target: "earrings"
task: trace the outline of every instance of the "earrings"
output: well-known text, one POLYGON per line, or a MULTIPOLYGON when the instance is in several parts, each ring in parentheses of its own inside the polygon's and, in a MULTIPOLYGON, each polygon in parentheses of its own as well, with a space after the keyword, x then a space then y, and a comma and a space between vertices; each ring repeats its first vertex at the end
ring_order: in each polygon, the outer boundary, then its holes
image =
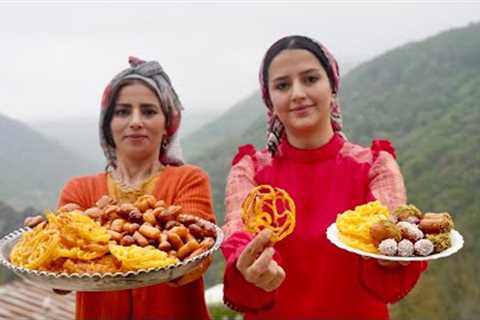
POLYGON ((165 137, 162 139, 161 146, 162 150, 165 150, 167 148, 168 144, 168 139, 169 138, 165 137))
POLYGON ((331 101, 330 105, 330 109, 333 109, 336 103, 336 94, 334 93, 333 92, 331 101))

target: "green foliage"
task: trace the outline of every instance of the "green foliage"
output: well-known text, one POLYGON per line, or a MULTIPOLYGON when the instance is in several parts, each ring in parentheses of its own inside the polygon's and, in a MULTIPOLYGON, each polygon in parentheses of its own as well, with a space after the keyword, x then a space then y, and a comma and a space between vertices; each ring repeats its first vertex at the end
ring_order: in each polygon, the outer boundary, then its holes
POLYGON ((219 305, 211 305, 208 307, 210 315, 213 320, 230 320, 243 319, 243 317, 239 314, 222 304, 217 304, 219 305))
MULTIPOLYGON (((480 314, 480 274, 474 270, 479 269, 480 251, 473 249, 479 245, 480 231, 480 198, 478 194, 480 187, 480 89, 480 23, 443 33, 420 42, 409 44, 386 53, 354 69, 342 81, 341 96, 344 118, 345 133, 353 142, 368 145, 373 138, 390 139, 396 147, 399 162, 407 185, 409 201, 426 211, 449 211, 454 217, 457 229, 465 236, 465 246, 461 252, 449 258, 431 262, 415 288, 406 298, 391 308, 392 319, 436 319, 440 320, 453 319, 461 320, 474 319, 480 314)), ((224 130, 216 132, 217 137, 202 147, 203 152, 192 158, 193 162, 205 168, 209 173, 213 187, 215 207, 219 224, 223 222, 225 182, 232 159, 239 145, 252 143, 261 148, 265 142, 265 109, 258 94, 235 106, 236 114, 228 112, 211 125, 224 130), (230 124, 238 119, 239 109, 248 114, 251 120, 242 132, 237 128, 233 135, 225 136, 230 124)), ((199 131, 194 135, 197 142, 210 140, 199 131)), ((219 271, 221 260, 217 255, 212 268, 219 271)), ((208 280, 221 276, 221 272, 215 271, 208 280)), ((223 280, 219 277, 212 284, 223 280)))

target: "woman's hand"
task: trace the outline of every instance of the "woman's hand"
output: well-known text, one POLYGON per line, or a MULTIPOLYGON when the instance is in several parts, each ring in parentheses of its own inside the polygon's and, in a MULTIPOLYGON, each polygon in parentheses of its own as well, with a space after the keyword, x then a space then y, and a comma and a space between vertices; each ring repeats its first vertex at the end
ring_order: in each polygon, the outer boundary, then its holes
POLYGON ((273 258, 275 252, 273 247, 269 246, 271 231, 267 229, 264 229, 247 245, 237 260, 236 267, 243 276, 246 281, 268 292, 276 290, 283 282, 286 276, 285 272, 281 266, 280 267, 273 258))
MULTIPOLYGON (((45 221, 46 221, 45 217, 41 215, 36 215, 38 216, 31 216, 27 217, 24 221, 24 226, 32 228, 36 227, 36 226, 45 221)), ((82 209, 78 204, 72 203, 68 203, 62 206, 63 207, 58 208, 57 212, 67 212, 77 210, 82 210, 82 209)))
POLYGON ((31 216, 27 217, 24 221, 24 226, 28 227, 33 228, 42 222, 46 220, 45 219, 42 215, 38 215, 36 216, 31 216))
POLYGON ((202 277, 203 275, 207 270, 212 261, 212 256, 209 256, 190 272, 189 273, 182 276, 167 283, 170 287, 179 287, 185 285, 198 279, 202 277))
MULTIPOLYGON (((406 266, 411 262, 407 261, 393 261, 380 259, 376 259, 377 263, 382 267, 388 269, 393 269, 406 266)), ((365 260, 371 259, 369 258, 371 257, 363 256, 361 257, 365 260)))
POLYGON ((405 261, 394 261, 378 259, 377 262, 381 267, 389 269, 393 269, 406 266, 411 262, 405 261))

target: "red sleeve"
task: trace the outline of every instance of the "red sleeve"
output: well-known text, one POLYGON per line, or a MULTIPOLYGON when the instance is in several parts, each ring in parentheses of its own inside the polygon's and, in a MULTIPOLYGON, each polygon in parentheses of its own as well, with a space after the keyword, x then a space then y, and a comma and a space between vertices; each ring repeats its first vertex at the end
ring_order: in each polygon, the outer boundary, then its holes
POLYGON ((377 260, 373 259, 364 260, 360 263, 360 283, 374 296, 385 303, 394 303, 406 296, 415 285, 419 278, 421 273, 427 268, 427 262, 413 262, 405 266, 392 269, 388 269, 383 267, 378 264, 377 260))
POLYGON ((225 194, 225 223, 222 228, 225 234, 225 238, 227 238, 235 232, 243 229, 244 227, 241 217, 241 206, 248 193, 257 185, 254 178, 255 174, 255 157, 251 155, 255 153, 251 146, 247 146, 239 148, 239 151, 232 162, 232 167, 228 176, 227 179, 225 194))
POLYGON ((380 151, 374 155, 374 160, 370 169, 368 177, 370 195, 369 193, 368 201, 379 200, 384 205, 388 207, 391 212, 399 206, 406 203, 406 190, 402 175, 399 167, 393 156, 389 153, 385 151, 380 151))
MULTIPOLYGON (((378 200, 392 211, 401 205, 406 203, 406 191, 402 175, 399 167, 395 159, 396 157, 395 150, 388 140, 377 140, 372 143, 371 147, 373 158, 373 162, 369 174, 369 186, 370 192, 367 200, 370 201, 378 200)), ((373 259, 361 261, 360 281, 366 289, 380 300, 386 303, 393 303, 403 298, 415 285, 421 274, 427 267, 427 262, 413 262, 406 266, 393 269, 385 268, 379 265, 377 260, 373 259)))
MULTIPOLYGON (((226 266, 224 276, 224 303, 231 308, 239 312, 256 312, 269 309, 274 306, 277 291, 267 292, 246 281, 236 267, 236 261, 243 250, 253 237, 250 233, 239 231, 233 234, 223 242, 221 248, 226 260, 226 266)), ((277 263, 280 259, 277 252, 274 257, 277 263)))
MULTIPOLYGON (((224 275, 224 302, 231 308, 240 312, 256 312, 269 309, 274 305, 277 291, 267 292, 246 281, 243 276, 236 267, 236 261, 240 254, 253 237, 251 234, 244 231, 244 225, 241 218, 241 206, 245 198, 252 188, 256 186, 255 175, 255 171, 259 161, 256 154, 254 146, 247 145, 240 148, 238 153, 232 162, 232 166, 227 180, 225 200, 225 223, 223 227, 226 239, 222 244, 221 248, 226 260, 226 267, 224 275)), ((276 251, 274 258, 281 266, 280 257, 276 251)))

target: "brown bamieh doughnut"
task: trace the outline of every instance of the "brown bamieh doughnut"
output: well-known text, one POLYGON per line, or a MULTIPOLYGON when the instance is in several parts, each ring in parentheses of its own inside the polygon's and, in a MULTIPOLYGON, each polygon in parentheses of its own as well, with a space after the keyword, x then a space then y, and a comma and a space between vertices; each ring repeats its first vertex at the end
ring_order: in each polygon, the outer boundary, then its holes
POLYGON ((424 233, 429 234, 435 234, 449 232, 454 226, 452 218, 449 214, 445 212, 446 213, 426 213, 422 219, 420 220, 419 227, 424 233))

